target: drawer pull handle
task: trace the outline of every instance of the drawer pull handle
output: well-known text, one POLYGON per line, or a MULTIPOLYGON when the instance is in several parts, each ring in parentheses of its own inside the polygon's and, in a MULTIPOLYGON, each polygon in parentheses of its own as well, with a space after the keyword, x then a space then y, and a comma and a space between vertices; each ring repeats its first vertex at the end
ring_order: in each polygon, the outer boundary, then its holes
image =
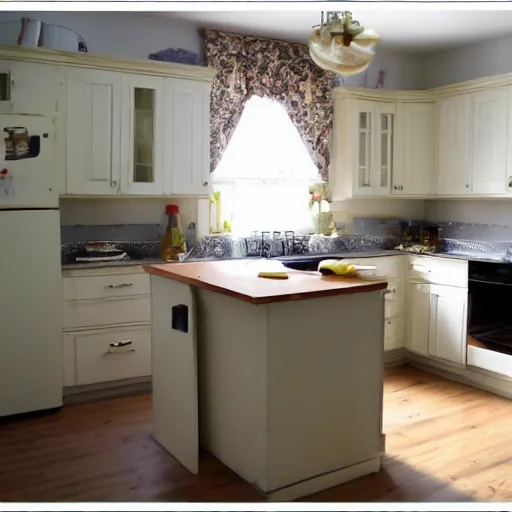
POLYGON ((394 288, 390 288, 392 289, 387 289, 383 292, 386 294, 392 294, 396 293, 396 289, 394 288))
POLYGON ((111 289, 113 289, 127 287, 133 286, 133 283, 121 283, 119 284, 114 284, 116 285, 111 284, 106 286, 106 288, 111 289))
POLYGON ((125 348, 133 344, 132 340, 126 339, 128 340, 121 340, 114 342, 109 343, 109 349, 107 352, 107 354, 123 353, 128 352, 132 352, 136 350, 132 348, 131 349, 125 350, 125 348))
POLYGON ((419 272, 425 272, 430 273, 431 271, 431 270, 424 266, 420 265, 416 265, 412 264, 411 266, 412 270, 419 272))

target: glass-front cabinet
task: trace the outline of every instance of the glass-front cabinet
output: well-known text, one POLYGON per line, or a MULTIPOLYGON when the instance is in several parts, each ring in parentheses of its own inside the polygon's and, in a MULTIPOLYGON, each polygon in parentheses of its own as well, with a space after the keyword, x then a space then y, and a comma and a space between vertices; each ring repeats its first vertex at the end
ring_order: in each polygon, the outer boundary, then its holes
POLYGON ((165 79, 158 77, 146 77, 138 75, 123 75, 123 109, 124 119, 122 123, 122 148, 123 168, 121 186, 121 193, 132 195, 161 195, 163 191, 163 170, 164 162, 163 158, 164 150, 163 146, 165 126, 164 122, 165 88, 165 79))
POLYGON ((393 172, 395 133, 394 123, 395 117, 395 104, 378 104, 371 102, 358 101, 355 111, 355 116, 357 120, 357 140, 355 148, 357 155, 357 167, 355 171, 357 175, 355 195, 389 195, 393 172))

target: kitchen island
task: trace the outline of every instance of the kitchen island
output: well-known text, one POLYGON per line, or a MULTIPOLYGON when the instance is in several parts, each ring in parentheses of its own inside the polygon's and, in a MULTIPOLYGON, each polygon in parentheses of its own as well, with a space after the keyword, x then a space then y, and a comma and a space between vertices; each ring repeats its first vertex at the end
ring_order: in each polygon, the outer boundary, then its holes
POLYGON ((152 265, 143 267, 151 276, 154 430, 155 439, 191 472, 199 473, 198 449, 200 445, 254 486, 270 500, 292 500, 380 470, 382 411, 384 292, 387 282, 355 278, 323 277, 311 273, 291 271, 287 280, 258 278, 258 261, 226 261, 152 265))

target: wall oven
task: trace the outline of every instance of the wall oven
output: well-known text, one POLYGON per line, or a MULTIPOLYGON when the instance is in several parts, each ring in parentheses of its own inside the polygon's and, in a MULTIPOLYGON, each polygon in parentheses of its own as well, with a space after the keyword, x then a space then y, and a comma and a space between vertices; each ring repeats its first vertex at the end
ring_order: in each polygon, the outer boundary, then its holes
POLYGON ((468 268, 468 319, 467 342, 467 364, 500 374, 512 378, 512 263, 499 263, 470 261, 468 268))

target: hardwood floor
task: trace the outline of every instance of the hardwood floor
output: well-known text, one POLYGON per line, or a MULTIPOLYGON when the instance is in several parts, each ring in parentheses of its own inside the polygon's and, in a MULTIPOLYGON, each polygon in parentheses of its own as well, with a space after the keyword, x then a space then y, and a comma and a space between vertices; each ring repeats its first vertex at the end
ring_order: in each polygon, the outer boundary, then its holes
MULTIPOLYGON (((151 400, 148 394, 66 407, 55 415, 13 421, 0 425, 0 501, 258 501, 262 498, 255 490, 207 453, 202 453, 199 477, 189 474, 151 438, 151 400)), ((305 501, 428 501, 512 500, 512 481, 509 477, 512 466, 512 402, 408 367, 401 367, 388 371, 385 382, 385 431, 387 435, 387 452, 381 472, 309 497, 305 501)))

